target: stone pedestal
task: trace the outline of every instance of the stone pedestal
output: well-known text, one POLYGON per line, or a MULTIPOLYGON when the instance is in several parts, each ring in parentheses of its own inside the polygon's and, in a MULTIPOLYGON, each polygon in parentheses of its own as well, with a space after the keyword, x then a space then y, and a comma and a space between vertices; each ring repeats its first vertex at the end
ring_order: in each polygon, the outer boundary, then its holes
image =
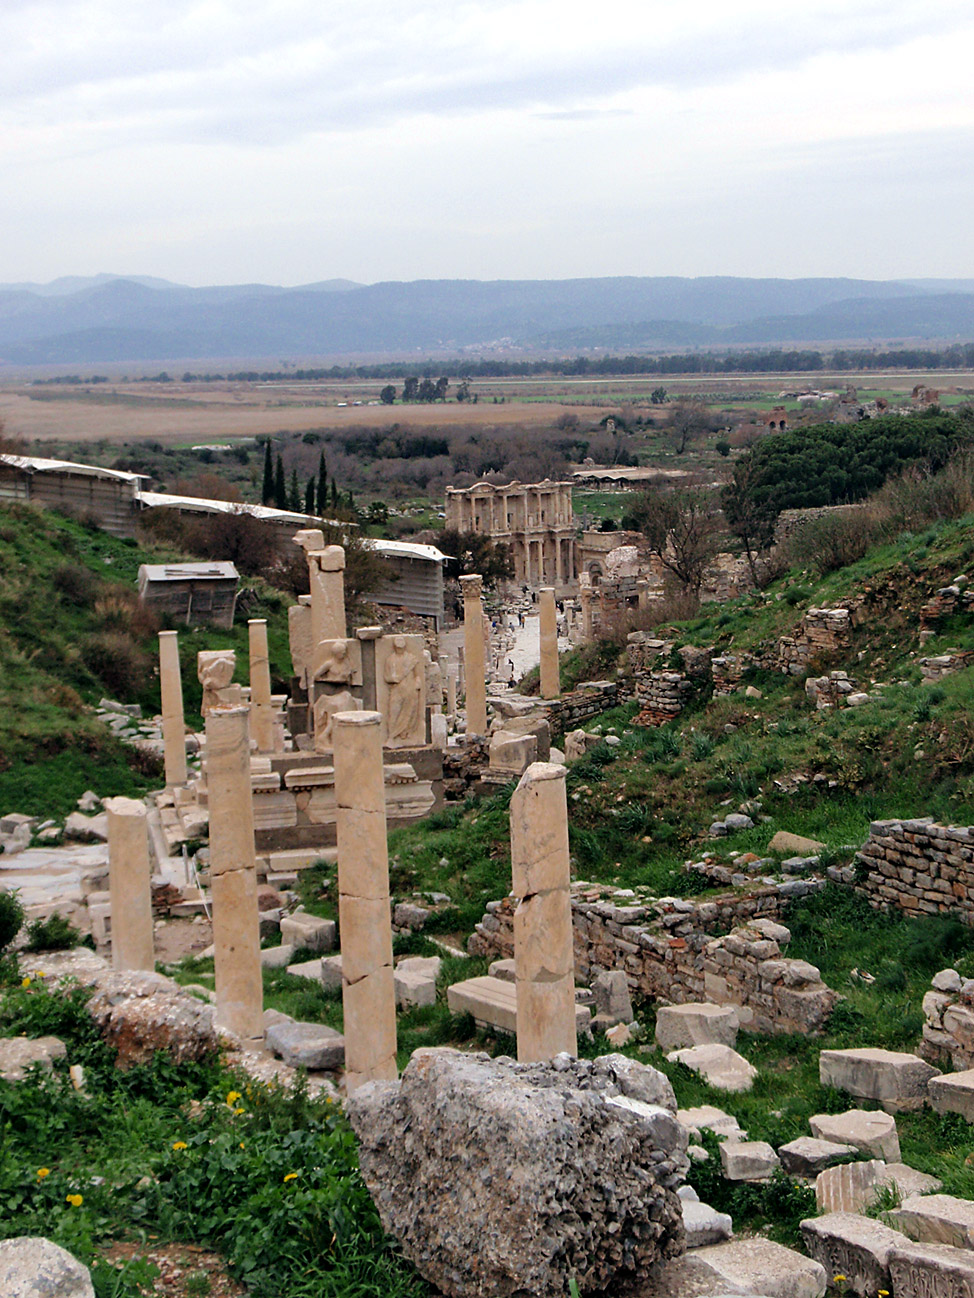
POLYGON ((274 752, 274 714, 271 698, 271 688, 266 619, 252 619, 248 621, 249 641, 249 657, 251 716, 252 733, 259 753, 274 752))
POLYGON ((390 911, 381 713, 367 712, 337 713, 334 718, 334 772, 337 809, 338 874, 347 1094, 371 1079, 394 1080, 397 1076, 395 998, 390 911))
POLYGON ((184 713, 178 643, 178 633, 174 631, 159 632, 159 651, 163 741, 166 786, 170 788, 185 784, 187 780, 184 713))
POLYGON ((207 772, 210 827, 210 868, 213 914, 217 1023, 246 1040, 263 1041, 263 998, 260 953, 253 809, 251 786, 248 708, 213 708, 206 717, 207 772))
POLYGON ((557 635, 557 619, 554 588, 544 586, 538 593, 540 646, 540 694, 543 699, 552 699, 558 697, 560 690, 560 682, 557 635))
POLYGON ((112 967, 116 970, 154 970, 155 966, 148 838, 145 805, 137 800, 121 796, 105 800, 104 806, 108 820, 109 874, 111 913, 112 967))
POLYGON ((565 767, 547 763, 534 763, 525 771, 512 798, 510 808, 513 891, 520 899, 514 918, 514 933, 517 999, 517 1051, 519 1061, 549 1060, 562 1051, 577 1054, 575 1015, 573 941, 565 767))
POLYGON ((464 655, 466 690, 466 735, 485 735, 487 731, 486 696, 486 671, 482 599, 482 578, 478 574, 460 577, 464 607, 464 655))

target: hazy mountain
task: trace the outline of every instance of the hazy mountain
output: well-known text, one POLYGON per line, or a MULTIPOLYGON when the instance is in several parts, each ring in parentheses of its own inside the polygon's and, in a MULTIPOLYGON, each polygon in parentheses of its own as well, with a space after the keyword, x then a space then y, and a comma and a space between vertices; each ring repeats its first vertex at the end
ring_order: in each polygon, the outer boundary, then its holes
POLYGON ((974 297, 969 280, 875 281, 842 279, 644 278, 630 277, 549 281, 432 280, 361 285, 338 279, 294 288, 257 284, 195 288, 142 278, 98 276, 70 288, 15 286, 0 289, 0 364, 77 364, 142 360, 337 356, 375 353, 409 355, 508 348, 568 352, 602 349, 634 351, 729 345, 914 340, 942 341, 974 338, 974 297))

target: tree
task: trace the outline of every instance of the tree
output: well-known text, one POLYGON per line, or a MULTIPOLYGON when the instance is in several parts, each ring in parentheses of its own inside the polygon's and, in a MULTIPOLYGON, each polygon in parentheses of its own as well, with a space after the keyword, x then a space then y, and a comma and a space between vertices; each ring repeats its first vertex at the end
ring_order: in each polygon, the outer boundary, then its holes
POLYGON ((280 452, 276 460, 274 483, 274 503, 278 509, 286 510, 288 506, 287 497, 287 492, 283 462, 280 452))
POLYGON ((288 496, 288 508, 294 512, 299 512, 301 507, 301 498, 299 488, 296 468, 292 468, 288 496))
POLYGON ((684 454, 689 444, 700 436, 711 427, 711 418, 706 407, 701 401, 689 398, 681 397, 674 404, 670 419, 671 436, 674 448, 678 455, 684 454))
POLYGON ((323 514, 327 506, 328 498, 328 478, 324 451, 320 451, 316 496, 317 512, 319 516, 323 514))
POLYGON ((650 399, 652 404, 657 405, 665 404, 668 400, 666 387, 658 386, 652 390, 650 399))
POLYGON ((448 387, 449 387, 449 381, 447 377, 441 376, 436 382, 434 400, 445 401, 448 387))
POLYGON ((416 400, 423 403, 432 403, 436 398, 437 390, 437 386, 430 377, 424 377, 419 385, 416 400))
POLYGON ((380 394, 380 400, 382 404, 389 405, 394 404, 396 397, 396 389, 394 385, 390 384, 382 388, 380 394))
POLYGON ((496 543, 483 534, 471 532, 461 532, 455 529, 445 529, 437 535, 436 546, 449 557, 446 566, 447 575, 455 578, 461 575, 480 574, 487 586, 492 586, 499 580, 513 580, 515 573, 513 560, 509 547, 501 543, 496 543))
POLYGON ((405 379, 402 395, 402 399, 403 403, 416 401, 419 387, 419 379, 414 376, 405 379))
POLYGON ((265 450, 261 500, 264 505, 270 504, 274 498, 274 476, 270 437, 265 440, 265 450))
POLYGON ((628 529, 641 531, 646 540, 648 549, 679 582, 684 592, 697 599, 705 570, 718 552, 719 527, 714 502, 710 494, 697 489, 684 489, 667 493, 662 491, 647 492, 638 499, 631 513, 622 523, 628 529))
POLYGON ((314 474, 308 480, 305 491, 305 507, 304 512, 308 515, 314 515, 316 503, 316 480, 314 474))
POLYGON ((471 397, 469 382, 466 378, 462 378, 458 386, 456 392, 456 399, 458 403, 466 402, 471 397))
POLYGON ((742 542, 752 579, 756 587, 760 585, 756 559, 758 553, 772 546, 777 514, 771 499, 761 495, 757 489, 760 483, 760 470, 757 457, 748 452, 737 461, 732 480, 722 489, 721 500, 725 517, 732 531, 742 542))

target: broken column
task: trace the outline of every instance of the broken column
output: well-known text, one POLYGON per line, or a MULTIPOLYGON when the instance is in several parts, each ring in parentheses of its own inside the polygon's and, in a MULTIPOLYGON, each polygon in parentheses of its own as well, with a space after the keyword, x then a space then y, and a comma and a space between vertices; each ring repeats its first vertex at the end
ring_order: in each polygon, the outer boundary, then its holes
POLYGON ((514 917, 514 936, 517 1003, 517 1060, 527 1062, 550 1059, 560 1052, 577 1053, 569 850, 565 766, 536 761, 525 771, 510 802, 512 891, 520 899, 514 917))
POLYGON ((210 882, 212 898, 217 1023, 247 1041, 263 1041, 263 1003, 250 764, 249 710, 245 707, 213 708, 206 717, 207 772, 210 825, 210 882))
POLYGON ((455 721, 457 709, 458 666, 451 663, 447 667, 446 688, 446 696, 447 702, 446 707, 447 715, 450 720, 451 724, 455 721))
POLYGON ((104 801, 108 825, 109 877, 111 916, 112 965, 115 970, 155 970, 153 919, 151 903, 151 883, 146 808, 140 800, 124 797, 114 797, 104 801))
POLYGON ((336 713, 333 722, 335 788, 337 815, 339 922, 341 935, 346 1094, 369 1080, 395 1080, 397 1076, 397 1048, 382 739, 382 715, 374 711, 336 713))
POLYGON ((557 619, 554 588, 544 587, 538 591, 540 644, 540 694, 543 699, 550 699, 558 697, 560 690, 560 682, 557 631, 557 619))
POLYGON ((593 613, 592 609, 593 591, 591 586, 580 579, 579 596, 581 605, 582 643, 590 643, 593 638, 593 613))
POLYGON ((346 620, 344 596, 344 578, 345 556, 343 546, 331 545, 321 550, 308 552, 308 557, 312 606, 312 642, 315 647, 323 640, 344 639, 346 635, 346 620))
POLYGON ((265 619, 250 619, 248 623, 251 714, 252 730, 258 753, 269 753, 274 751, 274 719, 271 698, 271 687, 267 633, 267 623, 265 619))
POLYGON ((184 715, 180 664, 178 646, 178 633, 174 631, 161 631, 159 635, 159 650, 162 726, 164 749, 164 761, 166 785, 170 788, 185 784, 187 780, 184 715))
POLYGON ((464 607, 464 652, 466 691, 466 735, 485 735, 487 730, 485 649, 483 629, 482 578, 479 574, 460 577, 464 607))

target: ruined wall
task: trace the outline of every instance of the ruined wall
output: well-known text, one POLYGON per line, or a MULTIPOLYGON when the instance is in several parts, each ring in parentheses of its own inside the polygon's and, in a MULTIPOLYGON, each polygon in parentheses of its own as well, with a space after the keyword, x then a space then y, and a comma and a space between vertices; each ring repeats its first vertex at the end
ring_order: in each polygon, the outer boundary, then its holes
POLYGON ((777 670, 793 675, 803 675, 811 661, 849 650, 854 622, 854 610, 850 608, 811 608, 804 614, 793 636, 783 636, 778 639, 775 654, 777 670))
POLYGON ((781 546, 811 523, 826 517, 839 516, 854 516, 862 512, 867 507, 862 504, 841 505, 785 510, 779 514, 775 526, 773 540, 774 546, 781 546))
MULTIPOLYGON (((621 890, 604 898, 587 884, 574 884, 572 900, 576 977, 586 983, 602 971, 624 969, 634 994, 679 1003, 702 1001, 739 1005, 743 1022, 752 1030, 766 1033, 820 1031, 838 997, 822 983, 817 969, 805 961, 784 959, 781 949, 790 939, 789 931, 773 921, 780 916, 790 894, 775 886, 760 887, 747 894, 733 893, 703 902, 670 898, 645 906, 621 890), (737 924, 730 933, 714 934, 737 924)), ((512 958, 514 949, 513 917, 518 899, 511 897, 492 903, 468 943, 471 953, 491 958, 512 958)))
POLYGON ((591 719, 614 707, 630 700, 631 694, 623 682, 611 681, 598 681, 584 683, 576 690, 563 694, 560 698, 547 701, 544 706, 553 733, 562 734, 576 728, 583 722, 591 719))
POLYGON ((954 910, 964 923, 974 926, 974 827, 943 826, 924 818, 912 820, 888 820, 872 822, 867 842, 856 856, 856 888, 876 909, 896 908, 913 917, 954 910))

